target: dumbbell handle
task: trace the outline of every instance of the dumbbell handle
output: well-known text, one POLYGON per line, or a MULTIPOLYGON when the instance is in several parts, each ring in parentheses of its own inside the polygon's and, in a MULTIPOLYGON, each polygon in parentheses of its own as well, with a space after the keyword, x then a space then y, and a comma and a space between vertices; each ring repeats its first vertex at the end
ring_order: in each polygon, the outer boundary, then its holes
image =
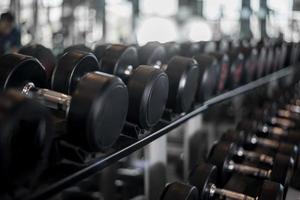
POLYGON ((278 117, 272 117, 270 120, 271 123, 275 125, 280 125, 281 127, 288 128, 295 126, 295 123, 292 121, 291 120, 278 117))
POLYGON ((265 164, 273 165, 274 161, 272 157, 265 154, 262 154, 251 151, 243 150, 245 149, 242 148, 238 149, 237 154, 240 156, 245 156, 246 158, 247 159, 253 161, 258 161, 262 163, 267 163, 265 164))
POLYGON ((268 139, 262 138, 257 138, 257 141, 256 141, 258 145, 263 146, 274 149, 278 149, 280 144, 275 140, 268 139))
POLYGON ((29 97, 33 98, 37 100, 47 107, 53 109, 63 111, 67 113, 68 110, 70 105, 71 99, 72 97, 68 95, 63 94, 58 92, 46 89, 43 89, 35 87, 33 83, 27 83, 23 88, 21 92, 23 94, 29 97))
POLYGON ((265 134, 271 134, 271 135, 276 137, 277 138, 281 138, 279 137, 288 135, 288 132, 282 128, 280 127, 273 127, 266 125, 262 125, 264 126, 258 127, 258 131, 259 131, 265 134))
POLYGON ((262 178, 270 178, 271 170, 267 170, 259 168, 246 165, 234 163, 233 161, 230 161, 227 167, 230 171, 233 171, 238 172, 245 175, 249 175, 262 178))
POLYGON ((218 188, 213 184, 212 183, 210 190, 210 195, 213 196, 216 194, 220 195, 218 196, 223 196, 227 197, 231 199, 238 200, 256 200, 256 198, 248 196, 243 194, 228 190, 224 189, 220 189, 218 188))

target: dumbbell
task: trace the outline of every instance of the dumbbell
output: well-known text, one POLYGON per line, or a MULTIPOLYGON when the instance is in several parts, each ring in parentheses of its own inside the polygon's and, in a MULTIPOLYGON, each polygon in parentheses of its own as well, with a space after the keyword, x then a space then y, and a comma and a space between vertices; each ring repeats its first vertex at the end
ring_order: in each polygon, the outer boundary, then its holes
POLYGON ((41 63, 44 67, 46 71, 47 75, 47 77, 48 81, 51 77, 52 72, 55 67, 56 63, 56 59, 54 55, 50 49, 40 44, 34 44, 32 45, 27 45, 19 49, 18 53, 25 55, 31 56, 37 58, 41 63))
MULTIPOLYGON (((216 94, 218 88, 220 92, 221 91, 223 90, 225 86, 220 83, 220 86, 219 83, 220 73, 218 60, 215 56, 207 54, 199 54, 194 57, 194 59, 200 64, 200 68, 202 71, 202 78, 200 78, 196 95, 197 99, 197 101, 202 103, 210 98, 216 94)), ((225 82, 225 77, 221 80, 225 82)), ((226 67, 225 64, 224 62, 224 67, 226 67)))
POLYGON ((257 66, 258 60, 258 53, 256 48, 252 47, 249 44, 245 44, 238 49, 243 53, 245 62, 244 65, 245 65, 244 70, 245 68, 245 82, 248 83, 254 80, 256 75, 257 66))
MULTIPOLYGON (((211 52, 210 54, 209 52, 209 56, 213 56, 211 57, 217 59, 217 63, 215 66, 211 66, 217 68, 217 72, 218 71, 216 75, 217 80, 216 91, 217 94, 223 93, 229 86, 230 65, 229 58, 228 54, 226 52, 222 53, 215 52, 211 52)), ((198 59, 200 58, 196 56, 195 58, 198 59)), ((201 91, 202 90, 198 91, 201 92, 201 91)))
POLYGON ((127 85, 129 92, 129 112, 127 118, 130 123, 138 124, 141 128, 146 129, 153 127, 160 119, 164 111, 168 96, 169 90, 169 80, 166 73, 161 70, 144 65, 138 65, 137 54, 136 48, 132 46, 118 45, 104 44, 96 47, 94 51, 100 63, 100 67, 102 71, 119 76, 127 85))
POLYGON ((166 43, 167 51, 160 43, 156 42, 150 42, 143 46, 138 49, 139 65, 146 65, 161 69, 168 75, 170 84, 169 85, 169 94, 167 103, 166 107, 176 113, 180 113, 189 111, 194 101, 198 85, 198 80, 201 79, 202 73, 201 69, 199 69, 197 61, 194 59, 181 56, 174 56, 166 62, 166 55, 170 58, 171 47, 167 47, 166 43))
MULTIPOLYGON (((176 42, 168 42, 160 44, 164 47, 165 51, 165 59, 167 63, 169 60, 175 56, 179 56, 180 54, 180 44, 179 44, 176 42)), ((186 57, 188 57, 187 55, 186 57)))
POLYGON ((49 154, 53 139, 53 123, 51 115, 46 108, 35 101, 20 94, 15 91, 10 90, 4 93, 1 93, 0 98, 0 178, 0 185, 2 189, 8 191, 8 188, 13 188, 25 185, 32 187, 48 164, 49 154))
POLYGON ((222 135, 220 139, 222 141, 232 142, 242 146, 246 147, 246 149, 254 149, 257 147, 264 147, 272 150, 276 153, 280 153, 291 157, 297 162, 299 154, 299 151, 298 146, 283 142, 278 141, 273 139, 263 138, 259 137, 254 134, 236 130, 231 129, 227 131, 223 134, 222 135))
POLYGON ((89 73, 81 77, 76 75, 80 74, 80 68, 77 68, 71 72, 79 80, 75 91, 72 96, 44 88, 46 85, 46 75, 44 67, 35 58, 19 54, 7 54, 0 58, 0 84, 2 91, 11 88, 15 88, 24 95, 37 100, 47 107, 53 109, 58 121, 66 121, 66 128, 67 130, 66 139, 77 145, 89 151, 99 151, 111 147, 119 136, 121 130, 124 124, 127 112, 128 100, 128 93, 125 85, 120 79, 114 76, 102 73, 96 72, 89 73))
POLYGON ((233 49, 228 52, 230 64, 230 71, 229 88, 231 89, 235 88, 239 86, 243 83, 244 75, 244 56, 242 52, 239 49, 235 48, 237 49, 233 49))
POLYGON ((198 200, 198 193, 199 193, 196 187, 186 184, 178 182, 175 182, 167 184, 160 197, 160 200, 198 200))
POLYGON ((280 200, 284 199, 283 197, 284 193, 284 189, 281 184, 266 180, 262 183, 259 194, 255 197, 249 196, 244 194, 229 190, 220 188, 217 187, 217 179, 219 178, 217 175, 217 167, 213 165, 204 163, 197 166, 194 169, 190 174, 189 179, 189 183, 197 188, 199 192, 199 199, 204 200, 223 199, 224 197, 229 199, 244 200, 280 200))
MULTIPOLYGON (((250 165, 237 163, 234 160, 234 156, 238 153, 236 146, 232 143, 221 142, 215 144, 212 148, 208 156, 208 162, 212 164, 217 166, 219 172, 218 172, 220 179, 220 185, 225 184, 230 177, 232 173, 237 173, 250 176, 256 177, 262 179, 268 179, 272 181, 280 183, 286 188, 288 187, 291 178, 293 173, 294 165, 294 161, 291 157, 281 154, 277 153, 275 157, 271 159, 265 155, 262 160, 266 158, 272 161, 270 169, 266 169, 262 168, 254 167, 250 165)), ((253 156, 259 156, 257 154, 253 156)))
POLYGON ((258 43, 256 47, 256 48, 258 52, 258 60, 256 74, 256 78, 260 78, 265 75, 265 69, 267 57, 267 51, 264 45, 265 44, 259 43, 258 43))

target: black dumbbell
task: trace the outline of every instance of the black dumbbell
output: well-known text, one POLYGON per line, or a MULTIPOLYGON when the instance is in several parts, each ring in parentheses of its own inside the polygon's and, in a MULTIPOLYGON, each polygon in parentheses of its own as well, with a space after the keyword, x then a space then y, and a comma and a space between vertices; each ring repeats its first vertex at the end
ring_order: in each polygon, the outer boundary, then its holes
POLYGON ((282 184, 287 188, 290 182, 293 173, 294 165, 294 160, 290 157, 278 153, 272 160, 272 166, 268 169, 260 168, 245 164, 236 163, 234 160, 234 155, 235 157, 237 151, 236 146, 232 143, 228 143, 222 142, 224 143, 218 143, 214 145, 210 152, 208 157, 208 161, 212 164, 216 165, 218 168, 220 180, 220 185, 223 185, 230 177, 232 173, 237 173, 252 176, 263 179, 268 179, 282 184))
POLYGON ((122 78, 127 85, 129 92, 129 111, 127 120, 132 123, 137 124, 144 129, 148 129, 158 123, 164 111, 167 100, 169 88, 169 81, 167 75, 162 70, 143 65, 138 66, 137 51, 135 47, 122 45, 110 45, 98 45, 95 50, 96 56, 100 62, 101 70, 107 73, 114 74, 122 78))
POLYGON ((256 78, 260 78, 265 75, 265 69, 267 57, 267 51, 265 47, 262 43, 258 43, 256 47, 258 51, 258 58, 256 74, 256 78))
POLYGON ((194 57, 195 59, 199 64, 200 69, 202 72, 202 78, 200 77, 197 91, 196 95, 198 103, 199 102, 203 102, 207 100, 216 94, 217 92, 218 85, 220 76, 219 75, 220 71, 219 70, 219 64, 217 58, 211 55, 207 54, 199 54, 194 57))
POLYGON ((150 66, 161 69, 168 75, 169 79, 169 92, 168 99, 166 107, 176 113, 187 112, 191 107, 194 101, 199 78, 200 74, 197 62, 194 59, 180 56, 174 56, 165 63, 166 58, 166 54, 172 51, 170 46, 167 52, 166 52, 165 48, 158 42, 150 42, 143 46, 138 49, 139 63, 141 65, 145 65, 150 66))
POLYGON ((199 192, 199 199, 204 200, 210 200, 222 198, 230 199, 243 200, 272 200, 270 199, 283 200, 284 190, 281 184, 266 180, 264 181, 262 185, 259 193, 256 197, 252 197, 244 194, 229 190, 225 189, 218 188, 216 184, 219 177, 217 175, 217 167, 213 165, 204 163, 205 164, 201 164, 194 168, 189 177, 189 183, 197 188, 199 192))
POLYGON ((244 62, 245 68, 245 82, 247 83, 252 81, 255 80, 256 76, 257 65, 258 61, 258 53, 256 48, 252 47, 249 45, 243 45, 245 46, 241 46, 239 49, 243 54, 245 58, 245 64, 244 62))
POLYGON ((21 48, 18 52, 21 54, 31 56, 37 58, 45 68, 47 75, 47 79, 50 79, 54 68, 55 68, 56 62, 56 58, 50 49, 40 44, 34 44, 32 45, 27 45, 21 48))
POLYGON ((237 48, 229 51, 228 53, 230 64, 230 72, 229 85, 230 90, 239 86, 243 83, 244 79, 244 54, 237 48))
POLYGON ((170 81, 169 94, 167 105, 167 107, 176 113, 186 112, 190 109, 195 97, 199 76, 201 77, 203 75, 199 71, 198 65, 195 59, 179 56, 178 55, 178 46, 174 43, 167 43, 163 45, 157 42, 150 42, 143 46, 138 49, 139 63, 144 64, 158 68, 164 70, 168 76, 170 81))
POLYGON ((160 200, 198 200, 198 193, 199 193, 196 187, 186 184, 178 182, 175 182, 167 184, 160 197, 160 200))
POLYGON ((254 149, 258 146, 259 147, 264 147, 270 149, 271 149, 276 153, 280 153, 291 157, 297 162, 299 154, 299 151, 298 146, 291 144, 272 139, 264 138, 259 137, 254 134, 250 133, 247 133, 243 131, 233 130, 232 129, 227 131, 223 134, 222 135, 220 140, 223 141, 233 142, 239 145, 241 145, 248 149, 254 149))
POLYGON ((15 91, 10 90, 0 95, 0 175, 0 186, 4 191, 11 187, 13 188, 23 185, 31 187, 36 183, 37 179, 45 169, 48 163, 50 151, 54 135, 52 117, 46 108, 37 102, 22 95, 15 91))
MULTIPOLYGON (((128 93, 125 84, 117 77, 102 73, 89 73, 80 78, 76 88, 72 96, 67 95, 62 93, 47 89, 43 89, 46 85, 46 75, 44 67, 35 58, 19 54, 8 54, 0 57, 0 85, 2 90, 10 88, 17 88, 20 92, 26 96, 31 97, 36 99, 44 105, 54 110, 57 115, 57 118, 67 122, 66 124, 68 140, 85 149, 91 151, 98 151, 112 146, 118 137, 124 124, 127 112, 128 100, 128 93)), ((79 69, 73 71, 73 75, 78 73, 79 69)))

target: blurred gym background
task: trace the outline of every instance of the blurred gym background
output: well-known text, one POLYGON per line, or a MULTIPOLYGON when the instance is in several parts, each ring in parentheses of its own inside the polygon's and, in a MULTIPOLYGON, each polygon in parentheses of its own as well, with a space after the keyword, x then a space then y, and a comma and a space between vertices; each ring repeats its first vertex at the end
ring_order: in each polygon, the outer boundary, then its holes
POLYGON ((216 40, 222 38, 247 38, 252 37, 258 40, 262 37, 282 37, 287 41, 299 41, 300 1, 288 0, 282 1, 272 0, 162 0, 69 0, 0 0, 0 13, 11 11, 15 17, 15 21, 21 32, 21 43, 24 45, 28 43, 40 43, 53 49, 57 55, 65 47, 74 44, 85 44, 92 47, 97 43, 101 42, 122 43, 137 43, 141 45, 147 42, 156 40, 160 42, 177 41, 187 41, 216 40))

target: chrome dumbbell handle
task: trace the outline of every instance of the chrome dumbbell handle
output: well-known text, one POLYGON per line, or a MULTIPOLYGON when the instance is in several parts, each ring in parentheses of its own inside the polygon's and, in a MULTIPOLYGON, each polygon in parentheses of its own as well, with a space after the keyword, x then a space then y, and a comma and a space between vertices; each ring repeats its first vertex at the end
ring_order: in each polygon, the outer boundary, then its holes
POLYGON ((46 89, 44 89, 36 88, 33 83, 27 83, 22 89, 21 93, 29 97, 34 98, 49 108, 54 109, 59 111, 63 111, 67 113, 69 109, 71 100, 72 97, 68 95, 63 94, 58 92, 46 89))
POLYGON ((256 143, 261 146, 263 146, 274 149, 278 149, 280 144, 278 141, 264 138, 257 138, 257 142, 256 143))
POLYGON ((240 164, 238 164, 233 161, 229 161, 228 166, 227 164, 227 169, 231 171, 234 171, 245 175, 249 175, 262 178, 270 178, 271 172, 271 170, 267 170, 259 168, 246 165, 240 164))
POLYGON ((243 156, 247 159, 253 161, 257 161, 259 162, 268 164, 272 166, 274 162, 274 161, 272 157, 265 154, 260 154, 255 152, 244 150, 243 148, 239 148, 237 152, 238 156, 243 156))
POLYGON ((217 188, 213 183, 210 188, 210 196, 212 197, 216 195, 217 193, 220 196, 226 197, 230 199, 237 200, 256 200, 257 198, 252 197, 239 193, 224 189, 221 189, 217 188))

